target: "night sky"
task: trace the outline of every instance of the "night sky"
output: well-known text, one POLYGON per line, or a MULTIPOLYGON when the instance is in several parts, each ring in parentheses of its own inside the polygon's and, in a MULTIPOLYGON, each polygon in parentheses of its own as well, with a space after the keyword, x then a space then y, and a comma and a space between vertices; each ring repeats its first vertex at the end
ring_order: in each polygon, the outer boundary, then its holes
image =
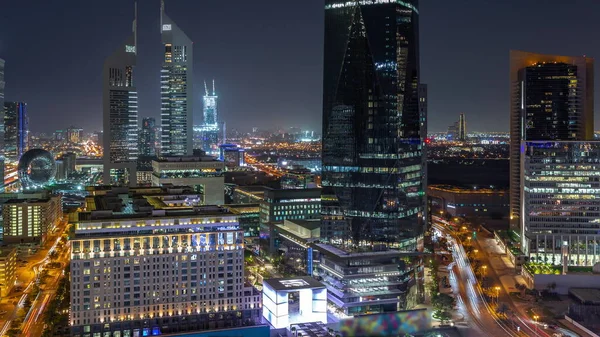
MULTIPOLYGON (((167 13, 195 43, 194 56, 196 101, 194 117, 197 125, 201 120, 202 81, 216 79, 220 114, 231 128, 248 129, 253 126, 269 128, 292 126, 320 130, 322 91, 323 0, 166 0, 167 13)), ((429 84, 429 131, 443 131, 463 112, 467 114, 468 130, 491 131, 508 131, 508 53, 511 48, 537 52, 600 57, 600 44, 598 40, 600 0, 421 0, 421 60, 422 82, 429 84)), ((104 59, 123 43, 130 31, 133 18, 133 0, 0 0, 0 57, 6 60, 6 99, 28 102, 31 130, 48 132, 74 125, 92 131, 101 129, 102 97, 101 73, 104 59)), ((139 0, 138 65, 136 69, 140 105, 139 116, 159 117, 160 95, 159 80, 161 53, 158 0, 139 0)), ((596 98, 596 110, 600 112, 600 99, 596 98)), ((600 126, 600 118, 596 118, 596 126, 600 126)))

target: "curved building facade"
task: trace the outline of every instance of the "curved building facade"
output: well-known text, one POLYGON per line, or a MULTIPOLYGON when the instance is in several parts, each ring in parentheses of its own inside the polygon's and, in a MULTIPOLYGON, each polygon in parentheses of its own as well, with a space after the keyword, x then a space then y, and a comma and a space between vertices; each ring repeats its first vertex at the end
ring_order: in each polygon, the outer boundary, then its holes
POLYGON ((21 184, 24 189, 32 189, 42 187, 55 179, 57 169, 56 167, 56 163, 52 154, 46 150, 40 149, 32 149, 23 154, 20 159, 18 165, 18 174, 21 184))

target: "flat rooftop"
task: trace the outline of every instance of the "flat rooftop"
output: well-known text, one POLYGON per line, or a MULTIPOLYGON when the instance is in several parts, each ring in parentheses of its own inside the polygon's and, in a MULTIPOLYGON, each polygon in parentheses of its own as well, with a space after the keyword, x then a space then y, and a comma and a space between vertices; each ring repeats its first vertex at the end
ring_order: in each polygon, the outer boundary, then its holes
POLYGON ((325 288, 324 284, 309 276, 301 276, 303 277, 285 278, 277 278, 267 279, 263 280, 263 284, 267 284, 276 291, 292 291, 304 289, 325 288))
POLYGON ((579 301, 583 304, 587 304, 600 305, 600 289, 596 288, 572 288, 569 290, 569 294, 575 297, 579 301))

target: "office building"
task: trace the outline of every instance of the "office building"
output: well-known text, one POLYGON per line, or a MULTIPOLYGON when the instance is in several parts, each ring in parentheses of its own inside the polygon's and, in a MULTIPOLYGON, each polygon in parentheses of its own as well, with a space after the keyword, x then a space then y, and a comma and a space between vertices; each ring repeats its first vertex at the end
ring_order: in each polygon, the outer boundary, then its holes
POLYGON ((272 255, 276 253, 280 242, 277 232, 277 225, 282 223, 286 220, 298 220, 319 219, 321 215, 320 209, 321 201, 321 189, 316 188, 310 189, 277 189, 265 188, 264 192, 263 199, 259 201, 260 207, 260 223, 261 229, 260 238, 261 252, 272 255))
POLYGON ((138 96, 134 78, 134 67, 137 61, 137 3, 135 13, 135 18, 133 22, 133 31, 126 41, 105 60, 103 72, 103 126, 104 130, 103 143, 104 166, 103 179, 104 184, 117 185, 136 185, 136 160, 138 156, 138 137, 137 133, 138 107, 138 96))
POLYGON ((71 178, 76 171, 75 169, 76 163, 76 154, 72 152, 67 152, 60 157, 56 161, 57 168, 57 172, 56 179, 59 180, 65 180, 71 178))
POLYGON ((151 210, 140 213, 132 212, 133 202, 126 199, 120 207, 124 212, 115 213, 105 210, 80 213, 71 240, 71 296, 70 319, 71 336, 153 336, 255 325, 260 323, 261 309, 260 291, 244 283, 244 249, 243 232, 235 215, 220 207, 210 206, 184 210, 151 210))
POLYGON ((217 109, 217 101, 218 97, 215 90, 215 84, 213 79, 212 92, 210 94, 205 81, 205 94, 203 97, 203 123, 200 129, 201 147, 203 151, 210 155, 219 155, 219 127, 217 109))
POLYGON ((192 143, 193 129, 193 43, 188 37, 165 12, 164 0, 161 0, 161 34, 164 51, 164 56, 161 74, 161 125, 162 129, 161 140, 161 156, 181 156, 192 155, 193 151, 192 143))
POLYGON ((459 115, 458 128, 458 140, 463 141, 465 141, 467 138, 466 119, 464 112, 459 115))
POLYGON ((451 216, 494 218, 507 218, 509 211, 509 193, 505 190, 486 188, 463 188, 455 186, 441 185, 428 185, 427 194, 432 201, 432 206, 434 214, 441 215, 447 214, 451 216))
POLYGON ((295 168, 286 172, 281 178, 281 189, 298 189, 317 188, 316 180, 314 174, 308 169, 300 167, 301 168, 295 168))
POLYGON ((201 195, 201 203, 211 205, 224 205, 224 163, 211 157, 189 156, 185 157, 165 157, 153 160, 152 165, 153 170, 152 183, 153 186, 175 185, 176 186, 190 186, 201 195))
POLYGON ((600 141, 525 141, 523 145, 523 150, 521 158, 523 170, 521 175, 523 208, 521 212, 521 232, 523 252, 531 261, 563 265, 565 255, 568 266, 592 266, 600 260, 600 141), (563 250, 566 245, 566 254, 563 250))
POLYGON ((282 252, 283 259, 283 263, 292 268, 301 274, 313 275, 314 267, 318 258, 319 252, 311 246, 315 243, 318 243, 320 239, 320 219, 312 220, 286 220, 281 224, 276 225, 279 242, 279 251, 282 252))
POLYGON ((4 117, 4 107, 5 93, 4 95, 5 87, 4 73, 5 69, 5 61, 0 58, 0 155, 4 155, 4 117))
POLYGON ((156 146, 156 130, 155 119, 150 117, 145 117, 142 121, 142 126, 140 136, 140 142, 139 144, 140 148, 139 152, 140 156, 152 157, 157 155, 156 146))
POLYGON ((245 161, 245 149, 237 145, 233 144, 223 144, 219 146, 219 159, 223 161, 227 167, 233 169, 242 167, 246 166, 245 161))
POLYGON ((260 206, 257 202, 253 204, 232 204, 223 206, 230 212, 238 216, 238 220, 240 225, 244 232, 244 239, 256 239, 259 237, 260 229, 260 206))
MULTIPOLYGON (((419 91, 426 89, 420 86, 419 49, 419 18, 418 1, 362 1, 326 0, 325 5, 323 146, 322 165, 322 219, 321 238, 333 249, 351 254, 356 250, 377 250, 372 260, 366 252, 364 268, 373 268, 383 262, 378 262, 378 254, 388 254, 391 268, 396 273, 385 282, 378 298, 389 298, 389 305, 377 305, 371 310, 364 296, 356 296, 353 306, 360 309, 352 313, 388 311, 410 308, 423 298, 422 286, 413 287, 423 283, 422 258, 413 258, 408 266, 391 265, 422 250, 425 225, 425 193, 423 145, 426 125, 422 113, 426 106, 420 104, 419 91), (410 274, 414 277, 405 277, 404 270, 410 274)), ((326 270, 324 277, 335 277, 326 270)))
POLYGON ((566 140, 593 140, 593 106, 594 102, 593 59, 582 56, 576 57, 538 54, 520 51, 510 51, 510 91, 511 95, 510 134, 510 228, 520 233, 521 218, 521 155, 524 141, 546 140, 551 141, 566 140))
POLYGON ((3 239, 5 243, 41 243, 45 241, 47 233, 56 226, 62 218, 62 203, 60 195, 53 195, 48 198, 40 199, 11 199, 4 203, 2 210, 4 233, 3 239))
POLYGON ((0 298, 6 298, 10 292, 15 284, 16 280, 17 249, 16 247, 12 246, 0 246, 0 298))
POLYGON ((28 150, 29 144, 29 130, 28 126, 29 122, 27 112, 27 104, 23 102, 5 102, 4 107, 4 154, 6 158, 12 161, 18 161, 22 154, 28 150))

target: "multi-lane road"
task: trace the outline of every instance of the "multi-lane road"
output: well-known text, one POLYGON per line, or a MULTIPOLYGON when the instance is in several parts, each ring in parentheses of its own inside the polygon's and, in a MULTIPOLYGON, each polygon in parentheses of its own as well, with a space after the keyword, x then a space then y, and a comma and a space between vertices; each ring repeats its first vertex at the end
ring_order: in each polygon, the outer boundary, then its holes
MULTIPOLYGON (((497 312, 496 306, 487 300, 483 290, 478 282, 466 252, 456 237, 441 223, 435 223, 434 228, 447 238, 452 248, 452 253, 454 262, 449 265, 449 279, 457 301, 458 309, 464 316, 471 328, 469 334, 473 336, 534 336, 545 337, 550 335, 513 305, 512 301, 504 290, 498 291, 497 302, 506 304, 512 314, 507 318, 501 318, 497 312)), ((499 279, 492 267, 487 269, 487 276, 493 283, 500 284, 499 279)))

